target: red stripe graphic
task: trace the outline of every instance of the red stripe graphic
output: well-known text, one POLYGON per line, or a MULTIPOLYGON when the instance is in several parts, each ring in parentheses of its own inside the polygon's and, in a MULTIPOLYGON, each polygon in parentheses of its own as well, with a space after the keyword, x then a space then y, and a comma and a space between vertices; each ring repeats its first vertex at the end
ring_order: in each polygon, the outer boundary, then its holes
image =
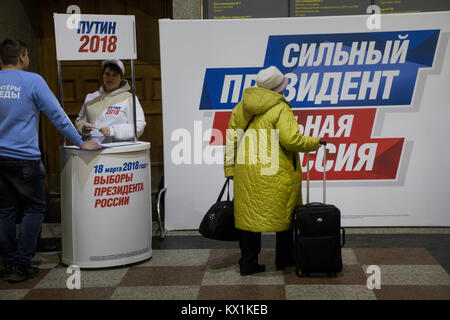
MULTIPOLYGON (((328 142, 327 149, 327 180, 395 180, 396 178, 405 138, 371 138, 376 109, 370 109, 350 109, 292 110, 299 124, 301 134, 318 137, 328 142)), ((218 130, 223 134, 212 138, 210 144, 218 146, 224 145, 229 120, 232 112, 216 112, 212 128, 218 130)), ((310 153, 310 180, 320 180, 323 176, 323 151, 310 153)), ((306 157, 301 153, 303 172, 306 172, 306 157)))

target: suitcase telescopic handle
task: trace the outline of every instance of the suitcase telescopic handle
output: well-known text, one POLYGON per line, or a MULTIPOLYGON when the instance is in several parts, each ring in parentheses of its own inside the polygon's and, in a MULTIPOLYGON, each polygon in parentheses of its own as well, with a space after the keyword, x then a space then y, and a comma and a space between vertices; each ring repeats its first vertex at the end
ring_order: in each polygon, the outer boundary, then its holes
POLYGON ((345 228, 341 227, 342 235, 342 239, 341 248, 344 247, 345 243, 345 228))
MULTIPOLYGON (((323 145, 324 151, 324 155, 323 160, 324 158, 323 165, 323 202, 325 205, 326 201, 326 158, 327 152, 326 145, 323 145)), ((309 159, 309 151, 307 154, 307 204, 311 203, 310 202, 310 178, 309 159)))

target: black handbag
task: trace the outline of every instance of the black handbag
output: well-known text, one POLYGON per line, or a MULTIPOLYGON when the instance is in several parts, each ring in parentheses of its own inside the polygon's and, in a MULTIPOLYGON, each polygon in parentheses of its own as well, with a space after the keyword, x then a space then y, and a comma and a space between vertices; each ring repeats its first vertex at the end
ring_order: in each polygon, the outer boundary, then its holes
POLYGON ((200 234, 206 238, 225 241, 239 241, 239 230, 234 227, 234 211, 233 200, 230 200, 229 185, 230 178, 227 178, 218 198, 215 204, 208 210, 201 223, 199 229, 200 234), (227 195, 227 201, 222 201, 223 193, 228 186, 227 195))
MULTIPOLYGON (((234 207, 233 200, 230 200, 229 187, 230 178, 227 178, 218 198, 216 202, 208 211, 204 217, 199 227, 199 232, 206 238, 225 241, 239 241, 239 230, 235 228, 234 221, 234 207), (228 187, 227 194, 227 201, 221 201, 226 187, 228 187)), ((253 115, 245 127, 244 134, 255 117, 255 115, 253 115)), ((238 149, 242 138, 242 136, 238 144, 238 149)))

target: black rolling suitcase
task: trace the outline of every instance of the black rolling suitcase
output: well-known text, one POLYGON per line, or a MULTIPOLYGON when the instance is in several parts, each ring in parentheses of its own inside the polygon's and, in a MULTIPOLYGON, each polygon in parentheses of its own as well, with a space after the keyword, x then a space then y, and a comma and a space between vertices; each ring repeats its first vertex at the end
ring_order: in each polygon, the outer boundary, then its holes
MULTIPOLYGON (((296 270, 297 276, 308 276, 314 273, 323 273, 329 276, 335 276, 343 269, 341 250, 345 243, 345 229, 341 227, 341 217, 340 210, 332 204, 326 204, 326 175, 324 170, 323 191, 323 203, 314 202, 309 204, 309 154, 307 154, 307 204, 295 207, 293 215, 294 223, 294 231, 296 270), (341 229, 342 231, 342 244, 341 241, 341 229)), ((324 145, 324 166, 326 162, 326 148, 324 145)))

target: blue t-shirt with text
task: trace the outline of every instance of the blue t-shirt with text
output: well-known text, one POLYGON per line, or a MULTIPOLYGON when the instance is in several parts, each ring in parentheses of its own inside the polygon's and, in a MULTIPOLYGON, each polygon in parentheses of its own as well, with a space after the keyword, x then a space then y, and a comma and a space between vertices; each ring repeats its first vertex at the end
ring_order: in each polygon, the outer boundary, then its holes
POLYGON ((0 156, 22 159, 35 160, 40 159, 41 154, 39 148, 39 123, 40 111, 44 112, 49 119, 62 134, 75 145, 80 146, 84 143, 76 130, 45 81, 41 76, 35 73, 18 70, 4 70, 0 72, 0 156))

